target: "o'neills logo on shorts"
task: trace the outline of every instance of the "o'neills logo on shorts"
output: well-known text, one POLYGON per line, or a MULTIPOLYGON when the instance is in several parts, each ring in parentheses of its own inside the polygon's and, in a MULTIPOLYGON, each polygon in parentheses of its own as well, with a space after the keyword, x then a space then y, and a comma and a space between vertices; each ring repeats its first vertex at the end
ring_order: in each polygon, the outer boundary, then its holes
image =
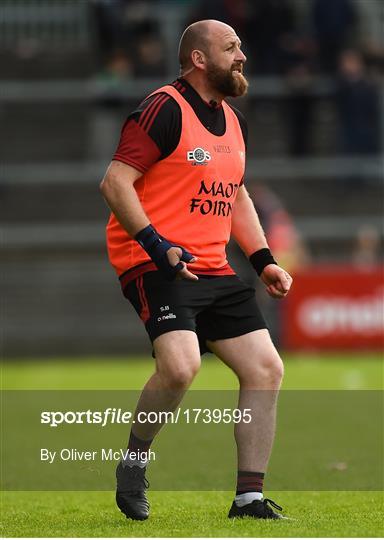
POLYGON ((200 147, 196 147, 195 149, 187 152, 187 160, 194 163, 191 164, 196 165, 205 165, 211 160, 211 156, 209 152, 200 147))

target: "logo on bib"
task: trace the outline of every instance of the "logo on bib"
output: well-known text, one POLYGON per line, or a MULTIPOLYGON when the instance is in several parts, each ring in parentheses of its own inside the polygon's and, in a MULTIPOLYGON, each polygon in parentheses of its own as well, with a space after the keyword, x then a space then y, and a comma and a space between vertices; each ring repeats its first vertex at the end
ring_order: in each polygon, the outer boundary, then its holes
POLYGON ((187 152, 187 160, 193 162, 192 164, 195 165, 205 165, 208 163, 207 162, 211 160, 211 156, 209 152, 200 147, 196 147, 195 149, 187 152))

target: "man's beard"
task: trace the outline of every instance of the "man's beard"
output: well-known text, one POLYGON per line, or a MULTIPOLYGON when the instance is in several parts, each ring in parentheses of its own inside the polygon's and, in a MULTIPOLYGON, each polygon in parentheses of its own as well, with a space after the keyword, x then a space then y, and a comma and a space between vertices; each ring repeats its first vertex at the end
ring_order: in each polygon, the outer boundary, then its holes
POLYGON ((221 94, 225 96, 236 97, 242 96, 246 94, 248 87, 248 82, 242 73, 238 72, 234 75, 233 71, 236 66, 232 66, 231 69, 227 70, 220 68, 209 62, 207 72, 207 78, 213 89, 221 94))

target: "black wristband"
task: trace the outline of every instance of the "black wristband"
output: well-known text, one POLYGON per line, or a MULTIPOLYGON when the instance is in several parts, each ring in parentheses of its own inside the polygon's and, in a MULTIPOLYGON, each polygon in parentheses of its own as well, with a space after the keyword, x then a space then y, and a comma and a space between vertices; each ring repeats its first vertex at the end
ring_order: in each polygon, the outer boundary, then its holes
POLYGON ((261 275, 265 267, 270 264, 277 264, 268 248, 262 248, 252 254, 249 258, 250 261, 259 276, 261 275))
POLYGON ((155 228, 150 224, 149 225, 137 233, 134 238, 141 246, 148 253, 155 245, 160 243, 162 240, 160 236, 157 232, 155 228))

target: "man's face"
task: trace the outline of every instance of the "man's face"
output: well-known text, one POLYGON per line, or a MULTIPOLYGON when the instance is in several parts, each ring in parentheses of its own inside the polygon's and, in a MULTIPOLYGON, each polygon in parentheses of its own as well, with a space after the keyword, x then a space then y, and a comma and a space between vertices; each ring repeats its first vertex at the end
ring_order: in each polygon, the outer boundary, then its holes
POLYGON ((245 94, 248 87, 248 82, 243 74, 243 66, 247 58, 241 50, 241 42, 233 30, 229 26, 226 30, 215 33, 212 37, 210 48, 207 58, 206 71, 207 79, 214 90, 225 96, 237 97, 245 94))

